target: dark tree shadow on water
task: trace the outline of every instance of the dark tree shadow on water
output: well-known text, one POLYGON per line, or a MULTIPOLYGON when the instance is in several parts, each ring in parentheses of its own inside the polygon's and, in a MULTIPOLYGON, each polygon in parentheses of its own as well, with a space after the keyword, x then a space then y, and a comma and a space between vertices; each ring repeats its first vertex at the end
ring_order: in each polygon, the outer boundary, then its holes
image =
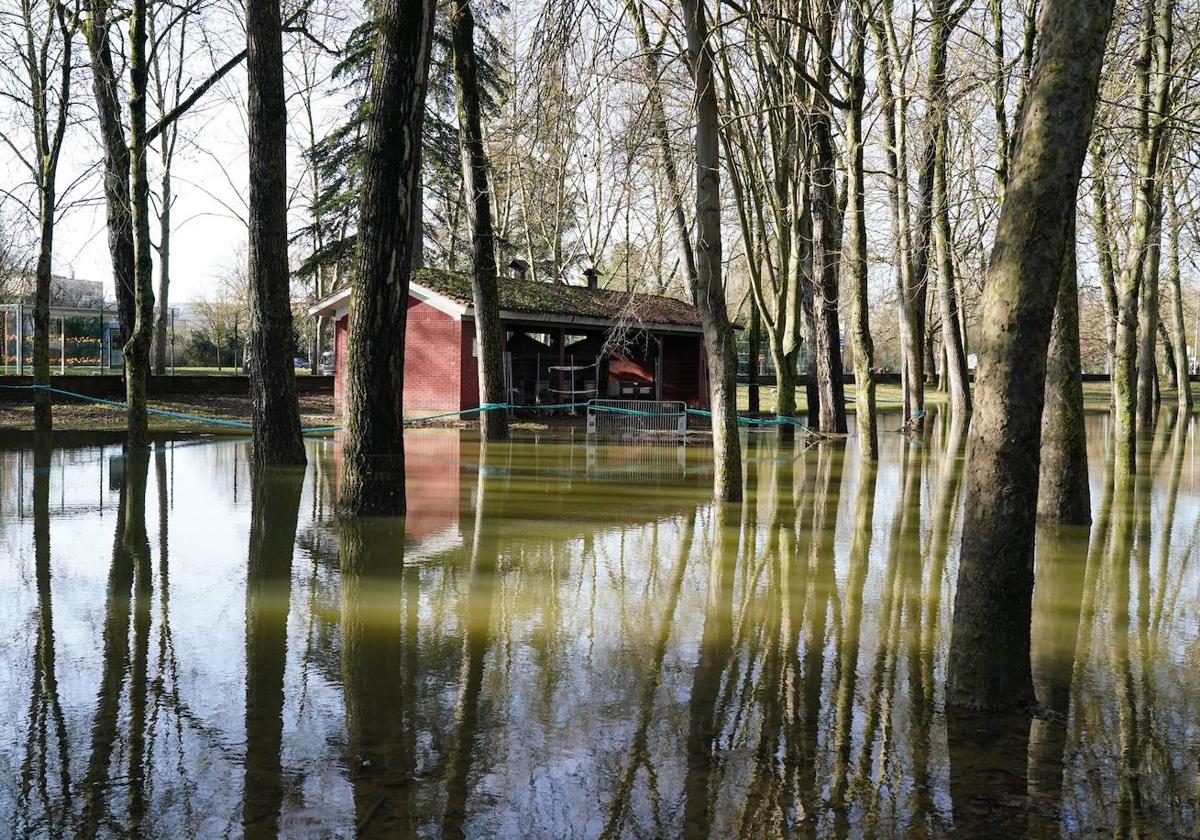
POLYGON ((125 451, 116 529, 106 593, 106 608, 102 633, 102 671, 91 728, 91 747, 82 789, 84 800, 80 835, 89 837, 112 830, 135 836, 140 835, 145 814, 145 740, 151 585, 151 551, 146 526, 146 495, 149 460, 148 450, 125 451), (114 779, 122 779, 127 790, 128 814, 123 828, 111 810, 109 801, 114 779), (127 675, 129 680, 127 733, 118 755, 125 765, 124 771, 111 767, 121 734, 121 702, 127 675))
POLYGON ((292 565, 304 473, 303 469, 259 467, 252 472, 252 501, 246 589, 246 741, 242 825, 246 838, 273 838, 279 835, 279 818, 284 795, 281 761, 284 695, 284 677, 287 655, 287 628, 291 590, 292 565))
POLYGON ((32 486, 33 510, 34 574, 36 586, 35 642, 33 652, 33 669, 25 741, 17 800, 11 816, 10 827, 13 837, 45 831, 50 836, 66 835, 72 810, 72 789, 68 735, 59 695, 53 619, 49 489, 53 450, 50 433, 37 433, 34 438, 33 479, 32 486))
POLYGON ((414 745, 412 738, 415 723, 406 713, 404 562, 404 519, 387 517, 345 517, 339 524, 341 579, 340 618, 342 677, 348 742, 345 760, 353 790, 356 835, 360 837, 407 837, 415 835, 413 799, 416 790, 413 778, 414 745))

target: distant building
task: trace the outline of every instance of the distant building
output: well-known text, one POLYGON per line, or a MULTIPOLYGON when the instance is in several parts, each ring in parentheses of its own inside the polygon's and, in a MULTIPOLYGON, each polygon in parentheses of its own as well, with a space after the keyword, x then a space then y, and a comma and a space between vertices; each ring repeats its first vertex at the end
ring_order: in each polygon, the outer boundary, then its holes
MULTIPOLYGON (((99 310, 104 302, 104 285, 102 281, 84 279, 59 275, 51 275, 50 302, 51 307, 89 310, 94 309, 99 310)), ((36 279, 32 273, 23 273, 13 280, 11 287, 12 302, 32 307, 35 301, 36 279)))
MULTIPOLYGON (((540 405, 585 402, 593 397, 679 401, 701 409, 708 406, 707 372, 699 311, 687 302, 660 296, 599 289, 595 271, 585 274, 585 285, 539 283, 524 278, 524 263, 513 260, 513 276, 499 280, 500 316, 504 329, 503 351, 509 404, 540 405), (614 347, 609 338, 630 328, 630 339, 614 347)), ((405 340, 404 408, 428 412, 463 411, 480 405, 471 278, 461 274, 422 268, 411 280, 405 340)), ((333 357, 335 397, 339 410, 344 409, 351 289, 345 288, 314 304, 308 314, 332 318, 335 326, 333 357)))

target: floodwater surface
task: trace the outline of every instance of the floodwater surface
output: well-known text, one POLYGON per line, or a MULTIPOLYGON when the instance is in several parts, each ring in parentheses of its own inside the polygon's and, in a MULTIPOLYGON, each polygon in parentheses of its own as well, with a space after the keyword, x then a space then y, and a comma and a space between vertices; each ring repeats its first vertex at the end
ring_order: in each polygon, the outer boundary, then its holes
POLYGON ((172 441, 128 459, 111 438, 0 441, 0 836, 423 837, 1196 836, 1200 826, 1200 453, 1196 420, 1163 413, 1135 480, 1114 482, 1106 453, 1107 418, 1089 418, 1093 528, 1040 533, 1032 636, 1037 711, 998 718, 956 717, 942 706, 964 491, 965 433, 934 414, 922 439, 886 434, 877 468, 860 464, 855 441, 782 449, 768 433, 746 437, 747 502, 718 508, 710 501, 711 459, 703 446, 597 444, 558 436, 483 447, 470 433, 435 429, 407 434, 409 516, 403 520, 338 520, 334 514, 337 444, 310 442, 308 469, 252 475, 245 441, 172 441))

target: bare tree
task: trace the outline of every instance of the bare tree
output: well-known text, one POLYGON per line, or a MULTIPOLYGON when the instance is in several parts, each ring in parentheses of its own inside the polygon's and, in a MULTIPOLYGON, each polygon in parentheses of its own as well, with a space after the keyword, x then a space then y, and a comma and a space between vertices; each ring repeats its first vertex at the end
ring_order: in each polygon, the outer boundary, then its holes
MULTIPOLYGON (((7 99, 21 104, 21 123, 30 136, 24 137, 0 128, 0 140, 14 155, 26 172, 36 194, 36 209, 30 208, 37 224, 37 251, 35 272, 33 370, 36 384, 50 385, 49 328, 55 228, 61 209, 62 192, 58 179, 59 162, 71 117, 74 45, 78 27, 78 9, 60 0, 21 0, 15 12, 0 11, 6 59, 7 99)), ((41 389, 34 394, 34 427, 41 432, 49 431, 52 424, 50 392, 41 389)))
POLYGON ((246 0, 247 67, 249 94, 249 233, 248 266, 251 322, 249 367, 253 413, 254 458, 257 465, 306 463, 291 350, 293 335, 288 258, 287 215, 288 190, 286 164, 287 111, 284 90, 281 17, 279 0, 246 0))
POLYGON ((696 126, 695 140, 696 168, 696 250, 697 274, 692 297, 701 314, 711 398, 715 466, 714 477, 714 497, 721 502, 740 501, 742 497, 741 451, 736 412, 736 383, 737 359, 733 331, 728 315, 722 273, 719 126, 718 104, 712 55, 708 41, 709 29, 703 0, 683 0, 684 22, 695 92, 696 126))
POLYGON ((355 264, 356 285, 351 314, 348 375, 348 428, 339 501, 347 514, 401 514, 405 511, 403 425, 404 338, 413 244, 410 227, 415 205, 435 2, 431 0, 384 0, 377 9, 377 37, 370 83, 370 107, 355 264))
POLYGON ((476 339, 478 343, 478 370, 481 399, 480 429, 484 440, 499 440, 507 436, 507 421, 505 412, 485 408, 506 403, 503 352, 504 329, 500 319, 498 281, 489 184, 489 167, 481 124, 480 90, 475 50, 475 23, 470 0, 453 0, 450 23, 457 97, 459 136, 468 219, 471 233, 471 274, 476 339))
POLYGON ((1027 99, 1018 124, 1017 139, 985 292, 982 352, 977 389, 977 407, 971 430, 970 462, 947 686, 947 702, 955 706, 989 710, 1025 707, 1034 700, 1029 651, 1036 499, 1047 348, 1069 232, 1068 228, 1094 116, 1100 72, 1113 9, 1113 0, 1047 0, 1043 11, 1038 50, 1027 99))

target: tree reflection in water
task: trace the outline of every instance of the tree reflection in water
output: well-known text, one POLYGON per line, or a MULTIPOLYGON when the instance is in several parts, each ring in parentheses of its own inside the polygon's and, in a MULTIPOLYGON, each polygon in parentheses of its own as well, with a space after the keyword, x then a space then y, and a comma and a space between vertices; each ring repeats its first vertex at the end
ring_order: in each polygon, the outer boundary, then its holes
POLYGON ((520 439, 483 447, 468 434, 436 430, 412 435, 407 519, 335 519, 336 447, 315 445, 308 473, 248 474, 243 443, 174 444, 111 462, 117 514, 94 491, 112 449, 0 449, 0 540, 14 559, 0 567, 0 586, 15 608, 0 615, 11 722, 0 721, 0 807, 11 835, 292 836, 926 836, 1124 834, 1195 836, 1200 795, 1200 744, 1196 740, 1200 511, 1195 419, 1164 412, 1138 475, 1107 471, 1103 421, 1092 418, 1093 527, 1040 531, 1033 628, 1036 708, 1013 718, 948 718, 941 705, 962 504, 965 429, 934 413, 922 438, 883 437, 879 463, 860 459, 854 441, 782 449, 771 435, 748 439, 744 504, 713 506, 703 448, 520 439), (98 567, 89 549, 99 533, 113 548, 98 567))

